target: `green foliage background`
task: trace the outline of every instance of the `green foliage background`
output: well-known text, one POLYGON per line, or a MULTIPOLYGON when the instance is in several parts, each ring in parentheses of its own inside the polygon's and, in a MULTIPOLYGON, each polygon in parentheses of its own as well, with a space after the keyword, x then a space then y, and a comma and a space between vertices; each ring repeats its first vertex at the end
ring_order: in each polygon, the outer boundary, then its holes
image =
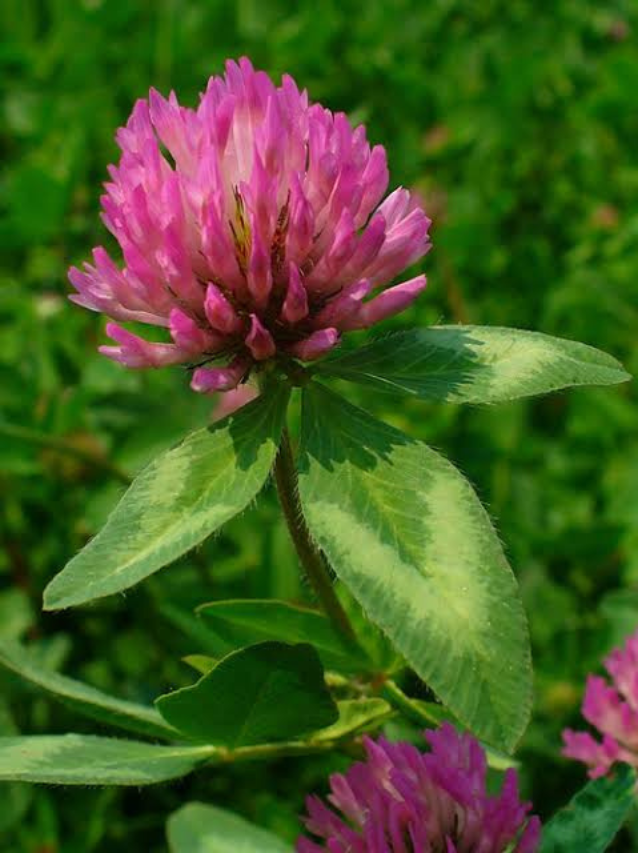
MULTIPOLYGON (((431 285, 417 306, 394 323, 396 327, 444 321, 517 326, 581 340, 615 354, 634 373, 635 309, 635 197, 636 11, 631 1, 562 0, 556 3, 378 0, 374 3, 192 0, 4 0, 0 14, 0 537, 0 635, 33 640, 46 663, 131 699, 149 701, 160 692, 193 680, 179 656, 208 651, 190 612, 204 600, 236 596, 306 598, 272 493, 193 554, 124 596, 60 614, 39 613, 43 586, 100 526, 130 474, 183 433, 208 421, 215 401, 192 394, 180 369, 146 374, 127 373, 94 352, 103 335, 101 319, 67 303, 66 268, 109 239, 97 216, 100 185, 117 153, 112 134, 151 85, 191 103, 227 57, 246 54, 276 77, 287 70, 318 100, 367 124, 370 138, 388 147, 393 182, 419 189, 434 220, 434 249, 424 263, 431 285)), ((522 587, 532 629, 536 681, 535 716, 520 751, 523 785, 544 818, 582 784, 583 770, 558 757, 561 728, 576 723, 585 673, 635 625, 635 410, 632 385, 555 394, 543 399, 479 409, 392 401, 351 385, 347 394, 382 418, 441 449, 471 478, 495 520, 522 587)), ((346 760, 322 758, 217 770, 170 785, 140 791, 9 788, 8 807, 0 812, 0 850, 38 853, 165 849, 163 819, 184 801, 198 798, 229 807, 292 839, 305 790, 320 789, 327 772, 346 760)), ((1 672, 0 731, 52 732, 97 730, 1 672)))

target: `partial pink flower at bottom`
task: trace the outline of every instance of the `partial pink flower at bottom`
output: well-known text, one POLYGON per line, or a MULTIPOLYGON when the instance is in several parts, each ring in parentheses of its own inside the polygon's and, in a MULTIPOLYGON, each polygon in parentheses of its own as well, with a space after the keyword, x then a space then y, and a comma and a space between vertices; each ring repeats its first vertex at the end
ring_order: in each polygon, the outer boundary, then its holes
POLYGON ((258 396, 258 391, 256 387, 248 383, 245 383, 229 391, 221 393, 219 400, 213 411, 212 416, 213 423, 219 421, 236 411, 253 400, 258 396))
POLYGON ((299 838, 296 853, 470 853, 477 851, 484 853, 534 853, 539 845, 540 823, 538 817, 528 817, 531 805, 519 801, 516 770, 507 770, 501 792, 495 796, 488 796, 486 785, 487 762, 484 750, 472 736, 458 733, 451 724, 444 724, 440 730, 424 732, 432 751, 424 753, 408 743, 393 744, 382 738, 375 742, 365 737, 366 762, 354 764, 345 774, 335 774, 330 779, 329 806, 316 796, 308 797, 306 828, 317 840, 299 838))
POLYGON ((623 647, 614 650, 605 660, 605 666, 613 682, 613 687, 604 678, 592 675, 588 676, 581 714, 603 735, 601 742, 587 732, 576 732, 568 729, 563 732, 564 747, 562 755, 584 762, 589 768, 589 777, 596 778, 606 774, 615 762, 623 762, 638 767, 638 637, 637 633, 627 638, 623 647))

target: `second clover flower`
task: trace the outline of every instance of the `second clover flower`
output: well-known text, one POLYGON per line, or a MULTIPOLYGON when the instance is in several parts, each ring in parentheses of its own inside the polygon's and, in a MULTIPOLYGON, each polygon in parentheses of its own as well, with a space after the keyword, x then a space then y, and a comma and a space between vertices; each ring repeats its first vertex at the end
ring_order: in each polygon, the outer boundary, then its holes
POLYGON ((330 807, 317 797, 307 798, 308 816, 304 822, 309 833, 319 839, 299 838, 296 849, 300 853, 467 853, 536 853, 540 836, 540 822, 536 816, 529 817, 531 804, 519 801, 516 771, 511 768, 506 772, 501 792, 491 797, 487 790, 487 765, 485 753, 479 743, 469 734, 460 734, 446 722, 438 731, 427 731, 424 736, 432 749, 425 754, 409 743, 390 743, 382 737, 376 742, 365 737, 366 761, 354 764, 345 774, 335 774, 330 778, 331 792, 328 798, 330 807))
POLYGON ((638 637, 637 633, 629 636, 622 647, 614 649, 605 660, 605 666, 611 678, 612 685, 600 676, 589 675, 582 707, 583 717, 601 733, 603 739, 597 740, 588 732, 576 732, 567 728, 563 733, 564 744, 563 755, 585 763, 589 768, 589 777, 596 778, 605 775, 616 762, 623 762, 637 769, 638 765, 638 637))
POLYGON ((385 289, 390 281, 429 250, 429 220, 407 191, 400 187, 381 202, 389 185, 386 155, 383 146, 370 147, 363 126, 353 129, 345 115, 311 104, 288 75, 277 88, 264 72, 254 70, 248 59, 227 63, 225 78, 212 77, 197 109, 182 108, 172 93, 167 101, 152 89, 148 102, 139 99, 126 126, 116 133, 122 155, 119 165, 110 167, 111 181, 102 200, 104 222, 122 247, 125 265, 121 270, 102 247, 94 249, 94 263, 70 270, 75 302, 119 321, 134 321, 168 328, 169 342, 151 342, 112 322, 106 328, 116 345, 100 347, 103 353, 133 369, 176 364, 194 365, 191 387, 200 392, 230 390, 246 378, 254 366, 275 356, 310 361, 320 357, 337 345, 343 332, 365 328, 406 308, 427 285, 424 275, 385 289))

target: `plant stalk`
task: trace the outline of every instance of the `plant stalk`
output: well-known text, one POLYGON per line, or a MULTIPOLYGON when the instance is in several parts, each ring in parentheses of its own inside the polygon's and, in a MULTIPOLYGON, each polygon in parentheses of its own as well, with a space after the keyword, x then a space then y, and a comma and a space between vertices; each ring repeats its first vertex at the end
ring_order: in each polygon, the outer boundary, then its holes
POLYGON ((335 591, 327 563, 323 555, 316 547, 311 538, 303 513, 299 498, 297 473, 289 433, 285 426, 276 459, 274 472, 279 499, 296 552, 311 586, 324 610, 340 633, 350 641, 354 641, 355 637, 352 627, 335 591))
POLYGON ((421 726, 428 725, 432 725, 439 726, 442 721, 436 717, 429 714, 427 710, 416 703, 402 691, 392 679, 388 679, 379 694, 408 719, 421 726))

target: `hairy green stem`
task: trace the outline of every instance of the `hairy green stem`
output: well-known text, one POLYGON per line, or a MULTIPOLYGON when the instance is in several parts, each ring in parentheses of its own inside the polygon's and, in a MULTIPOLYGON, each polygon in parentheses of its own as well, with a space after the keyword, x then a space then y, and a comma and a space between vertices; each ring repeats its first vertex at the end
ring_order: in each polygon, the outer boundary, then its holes
POLYGON ((231 749, 214 748, 215 752, 209 760, 214 763, 232 763, 240 761, 270 760, 288 757, 302 756, 329 752, 336 748, 336 741, 316 742, 285 742, 281 744, 262 744, 253 746, 239 747, 231 749))
POLYGON ((419 725, 440 725, 441 721, 434 715, 429 714, 428 710, 415 702, 403 692, 393 680, 388 679, 381 690, 379 694, 406 717, 419 725))
POLYGON ((279 499, 296 552, 310 584, 323 608, 338 630, 351 641, 355 639, 352 627, 335 591, 328 566, 323 555, 316 547, 312 540, 305 521, 298 493, 298 478, 289 433, 285 426, 276 459, 275 468, 275 478, 279 499))

